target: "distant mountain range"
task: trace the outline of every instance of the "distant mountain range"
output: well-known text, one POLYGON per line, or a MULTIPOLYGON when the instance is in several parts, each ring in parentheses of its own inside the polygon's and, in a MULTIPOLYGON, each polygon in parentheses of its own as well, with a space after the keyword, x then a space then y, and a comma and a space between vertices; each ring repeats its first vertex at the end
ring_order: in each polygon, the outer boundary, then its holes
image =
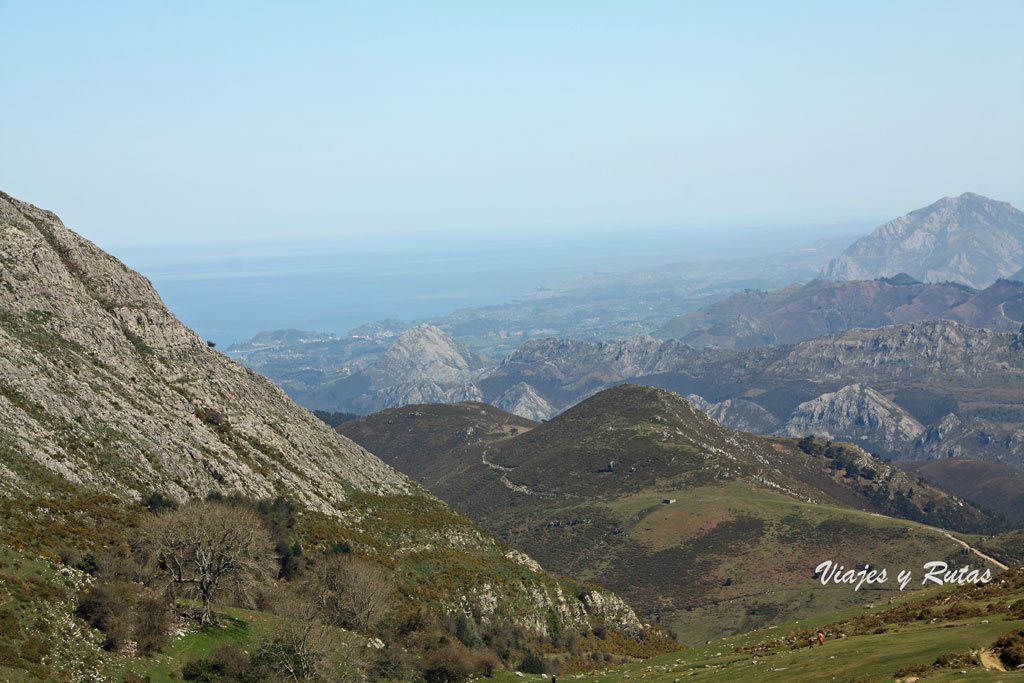
POLYGON ((425 322, 448 333, 473 352, 500 359, 527 340, 552 336, 566 336, 590 340, 616 339, 656 330, 681 311, 692 311, 745 288, 773 288, 814 277, 850 240, 829 239, 785 252, 752 257, 725 258, 696 262, 679 262, 631 271, 609 271, 555 284, 527 294, 515 301, 455 310, 447 316, 413 321, 384 320, 364 325, 341 335, 293 330, 262 332, 247 342, 232 345, 226 352, 254 368, 276 378, 284 376, 298 383, 334 381, 345 372, 366 366, 366 361, 379 355, 400 332, 425 322))
POLYGON ((1018 332, 1024 325, 1024 283, 1000 279, 982 290, 951 282, 924 284, 902 273, 895 276, 873 280, 839 282, 817 279, 803 285, 794 284, 775 291, 745 290, 697 311, 676 316, 654 334, 658 338, 676 338, 694 347, 742 348, 793 343, 858 327, 869 328, 927 320, 948 319, 973 327, 1008 332, 1018 332))
POLYGON ((400 468, 501 538, 523 548, 554 570, 582 576, 625 594, 645 617, 673 627, 687 643, 808 616, 828 604, 831 609, 880 599, 881 594, 836 590, 806 590, 818 562, 831 558, 852 566, 870 556, 873 566, 914 566, 933 559, 958 556, 962 549, 938 531, 871 513, 906 516, 981 531, 988 522, 979 511, 856 449, 817 442, 799 450, 795 440, 770 439, 733 431, 708 418, 675 393, 626 384, 603 391, 544 424, 531 424, 485 404, 420 405, 386 410, 339 426, 338 430, 400 468))
MULTIPOLYGON (((712 273, 720 264, 701 264, 686 276, 674 265, 626 275, 594 277, 507 305, 456 312, 430 326, 384 321, 342 338, 280 331, 228 351, 281 384, 301 404, 309 408, 359 413, 424 401, 482 400, 532 419, 548 419, 601 389, 628 380, 677 390, 726 425, 766 433, 797 434, 802 431, 852 440, 875 452, 905 458, 966 456, 999 459, 1024 467, 1024 401, 1020 396, 1020 334, 1024 320, 1024 283, 1010 279, 1019 271, 1021 213, 1008 204, 969 194, 945 199, 880 227, 823 269, 833 279, 853 274, 851 263, 862 263, 861 280, 818 279, 773 290, 734 290, 742 282, 731 269, 712 273), (657 324, 658 313, 687 290, 690 302, 727 295, 724 299, 657 324), (635 326, 607 327, 605 313, 587 318, 611 300, 647 313, 634 314, 635 326), (501 361, 472 354, 483 349, 511 351, 501 361), (545 317, 556 311, 578 316, 569 326, 545 317), (623 337, 628 330, 655 332, 663 343, 645 334, 623 337), (700 277, 717 284, 694 290, 700 277), (432 360, 417 365, 410 360, 418 355, 432 360), (872 262, 863 254, 884 253, 872 262), (565 328, 581 336, 556 334, 565 328), (757 351, 766 345, 783 350, 757 351)), ((792 268, 770 258, 762 264, 748 263, 751 272, 795 273, 792 268)))
POLYGON ((501 394, 505 388, 525 381, 557 409, 577 403, 601 388, 628 381, 663 387, 690 397, 725 424, 766 433, 794 434, 807 433, 854 441, 875 452, 902 458, 967 456, 1003 460, 1018 467, 1024 466, 1024 409, 1020 388, 1024 382, 1024 334, 978 330, 947 321, 930 321, 870 330, 856 329, 785 346, 741 351, 692 348, 674 340, 661 342, 645 336, 606 344, 543 339, 522 346, 480 383, 485 397, 501 394))
MULTIPOLYGON (((438 330, 420 326, 402 334, 395 355, 403 358, 411 346, 433 344, 429 357, 453 364, 434 377, 418 366, 406 374, 392 374, 393 384, 376 390, 374 366, 310 393, 295 392, 296 400, 312 408, 361 413, 368 406, 386 407, 420 402, 418 395, 441 396, 441 401, 482 400, 532 419, 548 419, 603 389, 627 381, 674 390, 725 425, 750 431, 793 436, 810 434, 856 442, 870 451, 897 458, 970 457, 1001 460, 1024 469, 1024 333, 980 330, 949 321, 926 321, 870 330, 855 329, 784 346, 739 350, 694 348, 675 340, 660 341, 645 335, 607 344, 560 339, 532 340, 498 364, 470 370, 456 341, 438 330), (460 376, 462 382, 445 383, 460 376)), ((393 369, 401 367, 387 352, 379 361, 393 369)))
POLYGON ((999 278, 1020 279, 1024 264, 1024 213, 1009 204, 968 192, 956 197, 948 197, 880 226, 872 233, 854 243, 824 269, 823 277, 836 280, 867 280, 905 273, 924 282, 958 282, 979 289, 987 287, 999 278))

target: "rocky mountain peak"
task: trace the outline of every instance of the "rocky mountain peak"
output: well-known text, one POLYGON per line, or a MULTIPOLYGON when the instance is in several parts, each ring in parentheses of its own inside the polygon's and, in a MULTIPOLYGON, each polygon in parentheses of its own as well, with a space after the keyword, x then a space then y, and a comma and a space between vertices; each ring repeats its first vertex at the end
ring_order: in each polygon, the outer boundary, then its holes
POLYGON ((923 282, 956 282, 978 288, 986 287, 998 278, 1011 276, 1024 266, 1024 214, 1009 204, 969 192, 956 197, 945 197, 928 206, 879 226, 873 233, 857 241, 826 267, 824 277, 835 280, 864 280, 895 275, 902 271, 923 282))
POLYGON ((784 427, 777 434, 796 437, 810 435, 833 438, 840 433, 847 438, 853 438, 867 449, 878 451, 894 451, 905 443, 919 437, 926 429, 908 413, 876 390, 859 382, 825 394, 799 405, 784 427))
POLYGON ((553 408, 532 386, 525 382, 519 382, 511 387, 492 403, 497 407, 524 418, 537 421, 546 420, 553 416, 555 412, 553 408))
POLYGON ((423 324, 404 331, 391 347, 372 367, 372 373, 377 381, 384 380, 388 383, 418 381, 424 378, 439 384, 471 381, 475 372, 486 366, 483 359, 469 351, 440 329, 428 324, 423 324))

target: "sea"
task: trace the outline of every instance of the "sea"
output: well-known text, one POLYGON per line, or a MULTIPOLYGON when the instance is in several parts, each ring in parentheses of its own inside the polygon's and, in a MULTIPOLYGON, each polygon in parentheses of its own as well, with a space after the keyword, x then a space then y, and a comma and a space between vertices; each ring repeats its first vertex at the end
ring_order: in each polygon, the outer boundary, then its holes
POLYGON ((357 235, 141 245, 104 245, 107 250, 150 279, 173 314, 203 337, 222 348, 250 339, 256 332, 288 328, 342 334, 365 323, 387 319, 409 321, 444 316, 460 308, 500 304, 563 281, 607 271, 621 272, 677 262, 738 257, 795 249, 821 238, 867 233, 867 222, 822 224, 623 228, 458 232, 436 231, 386 235, 357 235))

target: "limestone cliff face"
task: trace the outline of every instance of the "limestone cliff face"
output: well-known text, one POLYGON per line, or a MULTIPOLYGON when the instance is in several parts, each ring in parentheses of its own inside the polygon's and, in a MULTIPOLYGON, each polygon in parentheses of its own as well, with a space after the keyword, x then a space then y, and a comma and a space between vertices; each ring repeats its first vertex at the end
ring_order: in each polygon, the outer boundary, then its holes
POLYGON ((406 382, 386 386, 357 403, 361 412, 369 412, 397 406, 428 403, 452 403, 468 401, 482 401, 482 394, 473 383, 464 383, 443 384, 427 379, 418 381, 406 382))
POLYGON ((1004 202, 998 202, 970 192, 957 197, 946 197, 930 205, 880 226, 870 235, 860 239, 829 264, 823 274, 825 278, 837 280, 864 280, 895 275, 904 272, 924 282, 956 282, 983 289, 998 279, 1012 276, 1024 266, 1024 213, 1004 202))
POLYGON ((1015 464, 1012 454, 1024 453, 1024 427, 996 429, 990 421, 975 416, 963 420, 953 414, 949 414, 928 428, 914 443, 912 448, 905 452, 912 459, 973 458, 992 460, 1003 460, 1015 464), (1012 456, 1007 458, 1008 452, 1012 456))
POLYGON ((401 493, 415 488, 407 479, 297 406, 274 384, 211 348, 168 311, 148 280, 64 226, 55 215, 0 193, 0 414, 1 490, 31 492, 47 471, 71 481, 134 497, 153 489, 182 498, 205 495, 209 490, 240 491, 256 497, 287 493, 306 506, 328 512, 352 490, 401 493))
POLYGON ((765 371, 776 376, 793 375, 840 381, 849 379, 874 384, 897 380, 925 382, 939 378, 956 377, 973 380, 1004 376, 1020 378, 1024 372, 1024 336, 1010 333, 998 333, 985 329, 978 330, 947 321, 928 321, 871 330, 857 329, 835 335, 813 339, 783 349, 765 366, 765 371))
POLYGON ((779 435, 796 437, 811 435, 833 438, 840 433, 844 439, 852 439, 867 449, 888 452, 900 450, 922 434, 925 430, 921 424, 901 408, 872 388, 859 384, 853 384, 823 395, 799 405, 785 425, 778 431, 779 435))

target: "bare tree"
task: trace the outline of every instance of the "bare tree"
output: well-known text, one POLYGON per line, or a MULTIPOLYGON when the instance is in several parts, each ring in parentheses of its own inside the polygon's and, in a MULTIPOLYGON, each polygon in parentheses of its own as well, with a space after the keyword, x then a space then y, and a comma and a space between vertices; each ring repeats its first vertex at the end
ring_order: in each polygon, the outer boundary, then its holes
POLYGON ((306 589, 311 601, 319 607, 324 620, 328 623, 364 633, 373 633, 392 613, 395 601, 395 585, 387 569, 375 563, 342 554, 333 554, 318 560, 306 584, 306 589))
POLYGON ((219 590, 230 584, 250 585, 267 575, 273 561, 270 537, 256 513, 247 507, 215 502, 193 502, 154 518, 145 525, 142 531, 142 542, 171 582, 185 586, 202 602, 201 624, 213 622, 212 604, 219 590))

